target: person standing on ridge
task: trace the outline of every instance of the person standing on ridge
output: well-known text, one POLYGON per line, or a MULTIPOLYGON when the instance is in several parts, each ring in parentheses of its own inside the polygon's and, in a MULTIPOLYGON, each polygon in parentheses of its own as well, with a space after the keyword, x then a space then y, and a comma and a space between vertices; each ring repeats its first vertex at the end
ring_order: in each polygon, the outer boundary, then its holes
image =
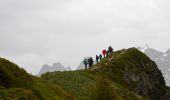
POLYGON ((89 65, 90 68, 93 64, 93 62, 94 62, 92 57, 91 57, 88 59, 89 65))
POLYGON ((89 61, 85 58, 83 62, 85 66, 85 69, 87 69, 88 62, 89 61))
POLYGON ((102 51, 104 57, 105 59, 107 51, 105 50, 102 51))
POLYGON ((102 60, 102 54, 99 55, 100 61, 102 60))
POLYGON ((96 62, 99 63, 99 57, 100 56, 96 55, 96 62))
POLYGON ((109 45, 108 52, 109 54, 113 53, 113 48, 110 46, 109 45))

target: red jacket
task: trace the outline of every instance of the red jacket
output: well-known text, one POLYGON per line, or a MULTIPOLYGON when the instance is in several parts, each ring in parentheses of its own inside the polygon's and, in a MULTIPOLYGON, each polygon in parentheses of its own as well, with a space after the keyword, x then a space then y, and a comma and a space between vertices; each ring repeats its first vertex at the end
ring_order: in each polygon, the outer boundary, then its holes
POLYGON ((105 50, 102 51, 103 55, 106 55, 107 51, 105 50))

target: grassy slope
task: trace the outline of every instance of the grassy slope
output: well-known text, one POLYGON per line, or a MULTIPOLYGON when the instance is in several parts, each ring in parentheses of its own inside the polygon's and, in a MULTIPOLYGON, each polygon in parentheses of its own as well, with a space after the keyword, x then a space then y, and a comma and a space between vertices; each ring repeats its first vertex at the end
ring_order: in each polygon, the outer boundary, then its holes
MULTIPOLYGON (((129 82, 131 83, 129 84, 127 83, 123 80, 124 74, 130 70, 131 70, 131 74, 141 75, 142 76, 144 74, 145 70, 141 67, 140 62, 142 58, 142 63, 151 62, 151 60, 144 54, 140 52, 136 49, 131 48, 133 49, 123 50, 122 50, 112 53, 109 57, 102 60, 101 63, 100 63, 96 65, 92 68, 90 70, 95 73, 100 74, 106 78, 108 78, 113 81, 119 84, 120 84, 125 87, 129 87, 129 85, 130 85, 136 84, 132 82, 134 81, 129 82)), ((153 67, 151 66, 147 67, 149 68, 153 67)))
POLYGON ((112 54, 107 58, 105 59, 100 63, 94 66, 91 70, 91 71, 101 75, 105 77, 130 90, 141 95, 149 96, 150 97, 155 100, 157 98, 162 98, 161 100, 164 98, 165 94, 165 82, 163 77, 160 71, 156 66, 156 64, 152 61, 143 53, 134 48, 130 48, 132 49, 122 50, 121 50, 112 54), (140 83, 143 82, 143 87, 139 86, 140 83), (148 89, 151 85, 152 87, 148 92, 148 89))
POLYGON ((20 68, 15 64, 3 58, 0 58, 0 100, 63 100, 68 99, 72 100, 75 99, 58 86, 53 84, 49 82, 47 82, 37 77, 32 76, 28 74, 25 70, 20 68))
MULTIPOLYGON (((156 68, 153 62, 144 54, 140 52, 136 49, 132 48, 132 49, 125 50, 121 50, 113 53, 108 57, 103 59, 100 63, 95 65, 90 69, 86 71, 82 70, 78 71, 56 72, 43 74, 42 78, 55 84, 60 86, 66 91, 72 95, 78 100, 125 100, 123 99, 130 100, 148 100, 147 97, 142 97, 134 93, 138 90, 137 86, 138 81, 134 81, 133 78, 135 76, 141 77, 146 76, 146 72, 156 68), (145 66, 148 68, 142 68, 143 64, 147 64, 149 66, 145 66), (127 79, 129 81, 126 81, 126 77, 127 79), (151 62, 148 64, 146 63, 151 62)), ((156 77, 161 79, 163 77, 156 77)), ((162 80, 162 84, 164 84, 163 82, 162 80)))
MULTIPOLYGON (((124 50, 115 52, 108 57, 102 60, 99 64, 95 65, 90 69, 85 71, 85 70, 74 71, 58 72, 47 73, 42 75, 42 79, 37 77, 32 76, 26 73, 25 70, 21 69, 15 64, 5 59, 0 58, 0 100, 148 100, 148 99, 135 94, 133 91, 137 84, 129 79, 131 84, 130 84, 123 80, 124 76, 124 73, 129 71, 129 69, 133 69, 132 72, 137 75, 145 75, 143 68, 139 70, 143 63, 150 61, 150 59, 144 55, 134 49, 129 49, 128 53, 124 50), (144 62, 140 63, 140 59, 143 59, 144 62)), ((154 69, 149 66, 147 70, 154 69)), ((157 77, 160 78, 162 77, 157 77)))
POLYGON ((102 77, 97 75, 91 74, 91 72, 81 70, 83 71, 75 71, 59 72, 47 73, 43 75, 42 74, 42 78, 52 82, 60 86, 69 93, 74 96, 78 100, 124 100, 125 98, 128 100, 145 100, 145 99, 124 88, 109 80, 105 79, 102 77))

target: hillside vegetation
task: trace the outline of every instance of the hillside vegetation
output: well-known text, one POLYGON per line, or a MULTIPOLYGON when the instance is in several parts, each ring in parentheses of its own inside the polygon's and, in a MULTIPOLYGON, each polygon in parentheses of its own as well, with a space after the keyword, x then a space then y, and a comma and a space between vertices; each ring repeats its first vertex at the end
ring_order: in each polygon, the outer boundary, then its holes
POLYGON ((41 78, 30 75, 23 69, 16 65, 16 64, 9 61, 3 58, 0 58, 0 100, 170 100, 170 89, 165 86, 165 82, 160 70, 159 70, 154 62, 144 54, 135 48, 131 48, 129 49, 125 49, 114 52, 107 57, 102 59, 102 60, 99 64, 93 65, 90 69, 86 70, 69 71, 61 72, 50 72, 42 75, 41 78))
POLYGON ((47 82, 37 77, 32 76, 27 73, 26 71, 15 64, 3 58, 0 58, 0 100, 67 100, 65 99, 73 100, 74 98, 67 93, 62 89, 59 86, 51 84, 50 82, 47 82))
POLYGON ((131 48, 129 49, 124 49, 113 53, 106 58, 103 59, 100 63, 95 65, 91 68, 87 70, 72 71, 62 72, 57 72, 47 73, 43 75, 42 74, 42 78, 57 85, 58 85, 73 96, 78 100, 169 100, 168 91, 169 91, 168 87, 165 86, 165 82, 160 70, 159 70, 154 62, 144 54, 135 48, 131 48))

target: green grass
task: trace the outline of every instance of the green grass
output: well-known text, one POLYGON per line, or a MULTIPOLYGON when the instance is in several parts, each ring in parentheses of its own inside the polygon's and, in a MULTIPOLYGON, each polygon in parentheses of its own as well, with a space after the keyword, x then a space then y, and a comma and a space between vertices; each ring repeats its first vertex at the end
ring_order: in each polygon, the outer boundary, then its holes
POLYGON ((11 88, 13 89, 4 90, 0 90, 0 100, 39 100, 36 95, 34 95, 32 91, 21 88, 11 88))
POLYGON ((121 50, 113 53, 107 57, 103 59, 100 63, 93 66, 89 69, 85 71, 85 70, 76 71, 58 72, 47 73, 43 75, 42 74, 42 78, 55 84, 59 86, 73 96, 78 100, 132 100, 147 100, 157 98, 162 98, 161 96, 165 95, 164 89, 165 90, 164 86, 165 84, 162 76, 155 63, 152 61, 144 54, 138 50, 134 48, 129 48, 131 49, 121 50), (149 88, 151 83, 153 89, 148 90, 147 88, 149 88), (140 85, 142 81, 144 85, 140 85), (159 93, 160 97, 156 97, 159 93), (154 77, 150 79, 147 78, 150 77, 154 77), (142 89, 141 86, 145 86, 142 89), (155 72, 152 71, 154 68, 155 72))
POLYGON ((75 71, 59 72, 47 73, 43 75, 42 74, 42 78, 62 87, 63 89, 72 95, 78 100, 124 100, 124 98, 129 98, 129 100, 143 100, 145 99, 128 90, 107 79, 99 75, 92 74, 91 71, 86 71, 80 70, 82 71, 75 71), (127 91, 123 93, 119 91, 127 91), (129 96, 130 95, 132 96, 129 96))
POLYGON ((87 77, 86 78, 85 72, 81 71, 77 71, 73 72, 72 71, 68 71, 66 72, 55 72, 55 73, 42 75, 43 78, 52 82, 60 86, 69 93, 74 96, 79 100, 89 100, 89 98, 91 94, 92 91, 94 93, 95 88, 96 84, 94 79, 87 77))
POLYGON ((26 71, 15 64, 3 58, 0 58, 0 100, 57 100, 74 100, 74 98, 61 88, 58 86, 44 80, 43 80, 40 78, 29 75, 26 71))
POLYGON ((47 73, 42 75, 41 78, 29 75, 26 71, 15 64, 3 58, 0 58, 0 100, 157 100, 155 99, 162 100, 167 100, 165 93, 165 91, 170 91, 170 89, 165 87, 165 83, 161 73, 154 62, 149 59, 146 55, 134 48, 130 48, 132 49, 121 50, 114 52, 110 55, 102 60, 100 63, 95 65, 91 68, 87 70, 72 71, 58 72, 53 72, 47 73))

